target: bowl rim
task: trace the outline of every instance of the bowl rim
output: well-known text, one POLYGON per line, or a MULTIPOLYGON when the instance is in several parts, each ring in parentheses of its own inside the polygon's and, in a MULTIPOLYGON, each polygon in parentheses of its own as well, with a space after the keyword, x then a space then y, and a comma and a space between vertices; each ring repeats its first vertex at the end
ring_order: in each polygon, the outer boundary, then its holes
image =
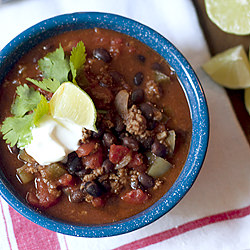
POLYGON ((168 212, 176 205, 177 205, 191 187, 196 179, 201 168, 206 154, 209 137, 209 114, 205 95, 201 85, 193 69, 183 55, 179 52, 175 46, 159 33, 145 25, 137 21, 120 15, 100 12, 76 12, 74 13, 60 15, 44 20, 32 26, 21 33, 6 45, 0 52, 0 70, 7 73, 10 68, 25 52, 22 51, 24 44, 29 45, 29 49, 37 43, 33 38, 40 37, 40 42, 50 36, 53 36, 53 32, 61 32, 73 29, 80 29, 88 26, 89 28, 99 27, 111 29, 131 36, 139 40, 152 48, 162 56, 176 72, 186 96, 189 106, 192 122, 192 134, 191 143, 187 159, 182 171, 173 185, 166 194, 150 207, 136 215, 120 221, 112 223, 96 225, 78 225, 57 220, 48 217, 35 210, 25 203, 23 198, 19 195, 15 193, 13 188, 9 186, 9 182, 2 172, 0 175, 0 194, 8 204, 25 217, 37 224, 53 231, 73 236, 92 237, 103 237, 119 235, 130 232, 143 227, 155 221, 168 212), (12 53, 19 54, 15 62, 11 62, 9 58, 12 53))

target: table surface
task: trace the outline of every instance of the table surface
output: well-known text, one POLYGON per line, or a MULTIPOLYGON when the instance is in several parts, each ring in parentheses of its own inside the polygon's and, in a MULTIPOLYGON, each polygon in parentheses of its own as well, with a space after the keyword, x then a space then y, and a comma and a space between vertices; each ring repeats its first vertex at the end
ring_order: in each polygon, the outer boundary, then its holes
MULTIPOLYGON (((208 17, 205 10, 204 0, 193 0, 195 6, 198 14, 199 20, 208 44, 211 54, 214 55, 227 49, 241 44, 245 47, 246 51, 248 51, 250 43, 250 35, 246 36, 238 36, 226 33, 219 29, 208 17)), ((244 105, 244 90, 231 90, 227 89, 227 92, 230 99, 236 115, 239 121, 249 143, 250 145, 250 116, 247 112, 244 105)))

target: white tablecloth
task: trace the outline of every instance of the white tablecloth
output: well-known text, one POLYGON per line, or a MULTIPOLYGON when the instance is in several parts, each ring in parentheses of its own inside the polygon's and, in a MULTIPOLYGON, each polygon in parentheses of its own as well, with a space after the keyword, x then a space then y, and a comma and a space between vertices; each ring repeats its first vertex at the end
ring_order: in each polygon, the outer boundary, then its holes
POLYGON ((206 159, 202 169, 194 185, 181 202, 166 215, 152 224, 134 232, 119 236, 107 238, 96 239, 78 238, 54 233, 33 224, 10 208, 4 200, 0 199, 0 249, 62 249, 140 249, 176 249, 180 250, 195 249, 250 249, 250 185, 249 146, 235 116, 225 90, 217 85, 206 76, 200 67, 209 57, 209 52, 191 0, 124 0, 120 1, 114 0, 94 0, 90 1, 82 0, 24 0, 4 3, 0 7, 0 49, 4 47, 12 38, 28 27, 46 18, 59 14, 82 11, 100 11, 120 14, 137 20, 153 28, 170 40, 186 57, 192 65, 199 77, 206 94, 210 113, 210 140, 206 159))

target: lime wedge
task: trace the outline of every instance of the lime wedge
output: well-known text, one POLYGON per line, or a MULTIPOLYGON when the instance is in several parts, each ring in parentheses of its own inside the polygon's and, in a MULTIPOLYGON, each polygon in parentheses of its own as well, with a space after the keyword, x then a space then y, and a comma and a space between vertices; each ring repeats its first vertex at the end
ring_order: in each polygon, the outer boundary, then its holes
POLYGON ((250 34, 250 0, 205 0, 205 4, 207 13, 212 22, 214 22, 219 28, 228 33, 240 35, 245 35, 250 34))
POLYGON ((223 86, 228 88, 235 89, 239 89, 246 88, 250 87, 250 65, 245 51, 242 45, 235 47, 218 54, 210 59, 209 61, 202 66, 204 70, 214 81, 223 86))
POLYGON ((74 84, 70 82, 66 82, 61 84, 52 97, 49 104, 50 106, 50 111, 51 115, 55 118, 61 118, 72 122, 92 131, 96 131, 95 123, 97 114, 96 111, 95 106, 92 100, 88 94, 80 88, 74 84))

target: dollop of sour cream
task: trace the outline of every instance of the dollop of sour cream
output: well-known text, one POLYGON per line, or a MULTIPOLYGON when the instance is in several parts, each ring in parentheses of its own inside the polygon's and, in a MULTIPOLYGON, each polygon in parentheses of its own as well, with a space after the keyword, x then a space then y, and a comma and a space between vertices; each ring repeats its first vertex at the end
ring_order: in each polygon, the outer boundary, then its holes
POLYGON ((56 162, 64 160, 68 154, 76 150, 79 146, 79 142, 82 137, 82 127, 70 121, 63 119, 53 117, 48 115, 44 115, 40 122, 39 126, 32 129, 32 134, 33 138, 31 142, 27 145, 25 147, 26 152, 31 156, 41 165, 47 165, 56 162))

